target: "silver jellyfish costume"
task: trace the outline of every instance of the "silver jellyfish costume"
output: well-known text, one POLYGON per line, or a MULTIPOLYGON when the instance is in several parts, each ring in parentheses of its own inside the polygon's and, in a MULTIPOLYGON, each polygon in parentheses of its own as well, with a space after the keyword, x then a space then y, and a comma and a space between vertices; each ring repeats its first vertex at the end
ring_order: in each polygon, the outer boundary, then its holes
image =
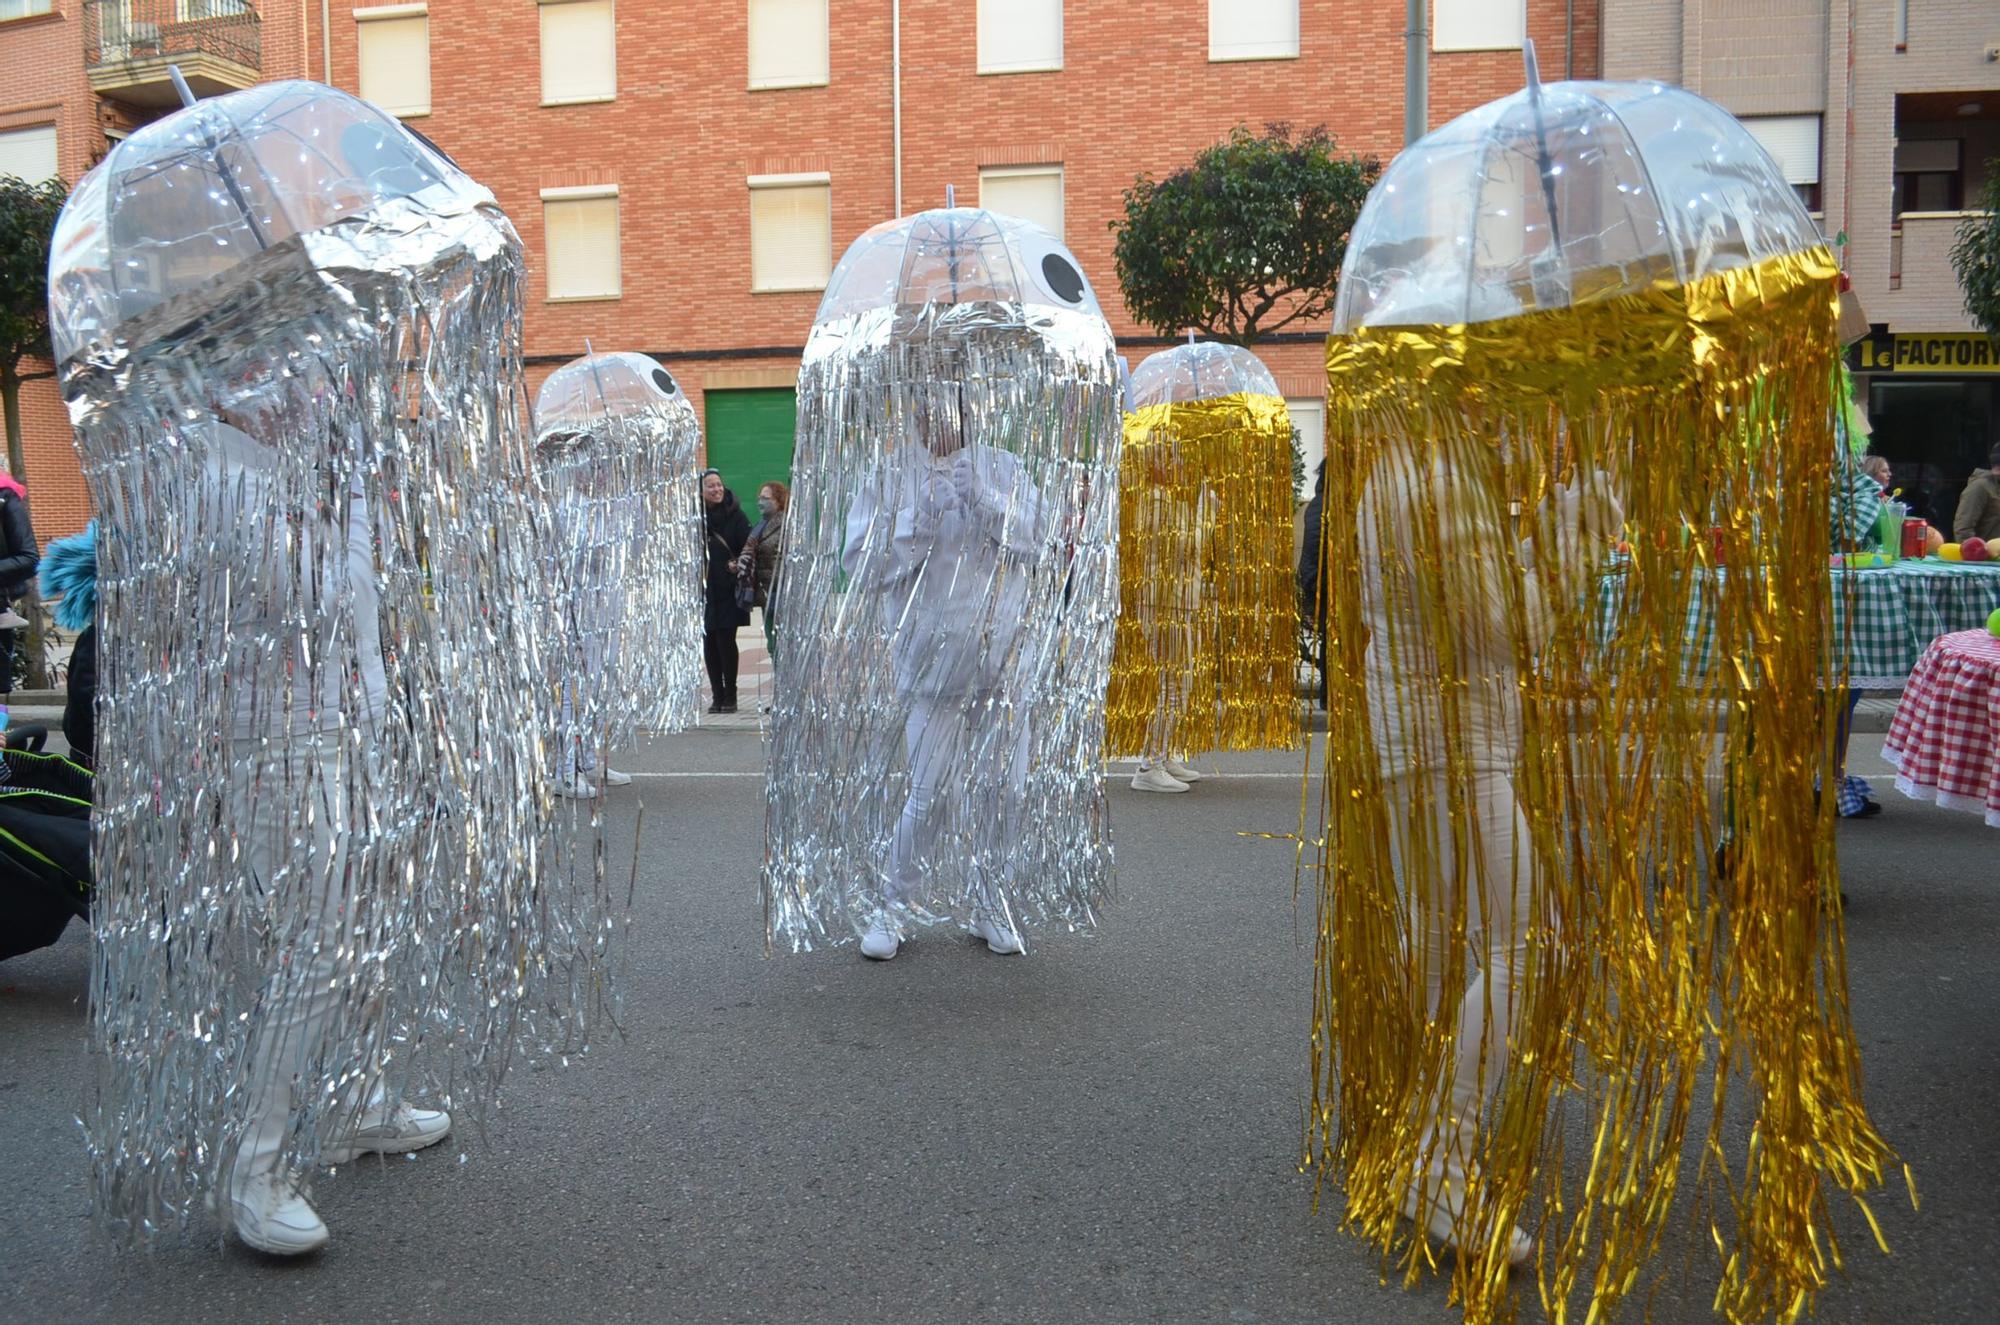
POLYGON ((490 194, 393 119, 340 91, 282 81, 196 104, 137 131, 85 177, 61 213, 49 275, 53 340, 83 468, 100 513, 101 640, 91 1030, 98 1080, 85 1120, 97 1214, 133 1240, 190 1221, 208 1192, 245 1176, 307 1167, 344 1143, 363 1111, 406 1097, 479 1110, 520 1048, 580 1045, 591 1013, 610 1010, 603 974, 616 927, 607 897, 570 888, 549 870, 551 813, 536 700, 546 675, 532 595, 544 538, 532 498, 520 357, 522 258, 518 237, 490 194))
POLYGON ((1112 886, 1112 851, 1101 773, 1105 694, 1117 606, 1116 529, 1121 384, 1110 331, 1076 262, 1056 237, 1025 221, 974 209, 945 208, 878 225, 855 240, 832 275, 809 339, 799 379, 799 408, 770 752, 764 893, 768 939, 799 947, 847 939, 887 913, 900 928, 955 918, 1090 925, 1112 886))
POLYGON ((561 656, 555 659, 563 690, 557 766, 562 775, 590 771, 608 750, 627 745, 638 730, 679 731, 695 721, 701 672, 702 536, 698 475, 701 435, 694 409, 665 368, 643 354, 589 354, 554 371, 537 392, 535 408, 537 478, 549 521, 561 656))

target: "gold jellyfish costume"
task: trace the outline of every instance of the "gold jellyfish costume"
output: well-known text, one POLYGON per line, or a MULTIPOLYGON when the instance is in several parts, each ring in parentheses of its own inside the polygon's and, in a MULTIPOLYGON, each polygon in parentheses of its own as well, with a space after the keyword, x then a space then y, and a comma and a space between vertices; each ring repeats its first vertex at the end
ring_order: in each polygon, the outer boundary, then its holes
POLYGON ((1120 480, 1120 610, 1107 708, 1107 754, 1156 760, 1221 749, 1293 748, 1299 744, 1303 718, 1297 683, 1297 608, 1287 531, 1294 515, 1292 425, 1271 373, 1253 353, 1236 345, 1193 342, 1149 356, 1133 371, 1120 480))
POLYGON ((1849 1014, 1834 845, 1829 739, 1846 662, 1833 634, 1827 543, 1835 374, 1836 261, 1782 175, 1738 122, 1702 98, 1660 84, 1535 83, 1444 127, 1404 151, 1380 180, 1353 232, 1330 341, 1324 573, 1333 585, 1328 668, 1329 734, 1317 796, 1320 893, 1306 1162, 1346 1188, 1346 1218, 1412 1284, 1452 1245, 1451 1293, 1475 1323, 1511 1315, 1510 1261, 1553 1319, 1594 1319, 1662 1285, 1649 1267, 1680 1194, 1720 1256, 1716 1309, 1733 1321, 1797 1318, 1841 1262, 1830 1207, 1879 1184, 1893 1157, 1866 1114, 1849 1014))

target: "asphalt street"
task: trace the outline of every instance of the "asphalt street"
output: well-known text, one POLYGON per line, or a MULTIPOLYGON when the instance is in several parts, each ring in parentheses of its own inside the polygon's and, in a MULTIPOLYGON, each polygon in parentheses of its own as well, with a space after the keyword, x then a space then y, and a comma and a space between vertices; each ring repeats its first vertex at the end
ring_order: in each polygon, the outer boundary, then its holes
MULTIPOLYGON (((761 748, 756 733, 730 730, 658 741, 631 760, 637 784, 612 794, 609 840, 629 850, 635 804, 646 804, 625 1032, 563 1068, 519 1072, 484 1130, 407 1160, 362 1163, 316 1185, 333 1241, 320 1256, 282 1264, 243 1250, 215 1228, 147 1254, 112 1253, 90 1231, 77 1115, 85 1097, 86 934, 76 925, 59 945, 0 967, 0 1322, 990 1321, 1452 1322, 1441 1281, 1405 1292, 1340 1224, 1337 1191, 1316 1211, 1298 1165, 1307 1055, 1312 900, 1295 898, 1291 847, 1246 834, 1294 829, 1302 756, 1272 753, 1217 761, 1230 772, 1182 796, 1142 796, 1112 781, 1121 896, 1095 935, 1035 934, 1027 958, 999 958, 956 934, 924 934, 889 965, 866 964, 851 949, 764 956, 754 878, 762 843, 761 748)), ((2000 1246, 2000 981, 2000 836, 1970 815, 1915 804, 1877 781, 1887 814, 1841 827, 1852 997, 1875 1120, 1917 1175, 1920 1212, 1896 1183, 1873 1201, 1894 1254, 1880 1255, 1851 1206, 1835 1212, 1847 1267, 1817 1304, 1819 1322, 1991 1321, 2000 1246)), ((1630 1320, 1709 1321, 1717 1274, 1712 1248, 1683 1209, 1630 1320)), ((1856 738, 1859 771, 1880 771, 1877 736, 1856 738)), ((1531 1279, 1520 1287, 1523 1319, 1541 1318, 1531 1279)))

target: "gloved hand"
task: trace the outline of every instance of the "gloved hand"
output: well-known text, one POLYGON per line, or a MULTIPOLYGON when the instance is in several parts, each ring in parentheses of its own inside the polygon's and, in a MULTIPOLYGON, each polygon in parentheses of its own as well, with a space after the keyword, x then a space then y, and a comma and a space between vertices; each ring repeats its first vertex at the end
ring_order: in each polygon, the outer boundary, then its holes
POLYGON ((912 516, 912 527, 919 536, 932 537, 936 535, 946 515, 959 505, 959 499, 952 483, 932 472, 918 479, 916 504, 912 516))
MULTIPOLYGON (((1565 565, 1573 567, 1594 559, 1624 528, 1624 511, 1613 480, 1601 468, 1579 476, 1575 482, 1556 486, 1545 501, 1540 514, 1541 536, 1565 565)), ((1522 547, 1522 565, 1535 564, 1532 541, 1522 547)))
POLYGON ((961 504, 968 510, 977 510, 982 489, 976 465, 970 451, 962 448, 952 458, 949 474, 952 489, 961 504))

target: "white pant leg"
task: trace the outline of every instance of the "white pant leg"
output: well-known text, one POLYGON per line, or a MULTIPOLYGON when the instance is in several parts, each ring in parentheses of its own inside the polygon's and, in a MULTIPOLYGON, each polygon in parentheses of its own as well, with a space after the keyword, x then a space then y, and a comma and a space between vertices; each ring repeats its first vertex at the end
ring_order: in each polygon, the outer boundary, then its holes
POLYGON ((1448 1172, 1460 1177, 1471 1160, 1484 1099, 1495 1090, 1507 1066, 1513 1029, 1520 1009, 1515 986, 1525 978, 1533 852, 1509 775, 1485 770, 1471 775, 1472 819, 1466 826, 1465 852, 1455 843, 1442 778, 1419 776, 1385 778, 1384 792, 1389 798, 1392 858, 1410 917, 1410 932, 1424 977, 1427 1014, 1437 1017, 1448 998, 1458 1000, 1458 1038, 1442 1115, 1426 1122, 1448 1172), (1437 868, 1436 885, 1415 891, 1402 864, 1407 834, 1419 834, 1437 868), (1466 943, 1464 988, 1444 988, 1447 962, 1460 941, 1466 943), (1461 941, 1452 900, 1461 885, 1466 891, 1465 933, 1461 941))
POLYGON ((938 831, 948 809, 943 799, 949 779, 964 761, 966 699, 955 696, 913 696, 910 701, 904 735, 910 788, 892 839, 889 856, 888 894, 891 901, 906 903, 922 892, 921 862, 934 850, 938 831))
POLYGON ((325 1035, 341 1001, 340 981, 357 914, 346 877, 352 832, 347 813, 352 771, 340 757, 338 738, 328 736, 320 748, 250 754, 235 762, 226 812, 239 816, 246 886, 262 890, 280 941, 262 978, 251 1036, 244 1136, 237 1154, 234 1183, 273 1173, 282 1162, 286 1138, 301 1107, 324 1090, 323 1072, 338 1068, 320 1061, 325 1035))

